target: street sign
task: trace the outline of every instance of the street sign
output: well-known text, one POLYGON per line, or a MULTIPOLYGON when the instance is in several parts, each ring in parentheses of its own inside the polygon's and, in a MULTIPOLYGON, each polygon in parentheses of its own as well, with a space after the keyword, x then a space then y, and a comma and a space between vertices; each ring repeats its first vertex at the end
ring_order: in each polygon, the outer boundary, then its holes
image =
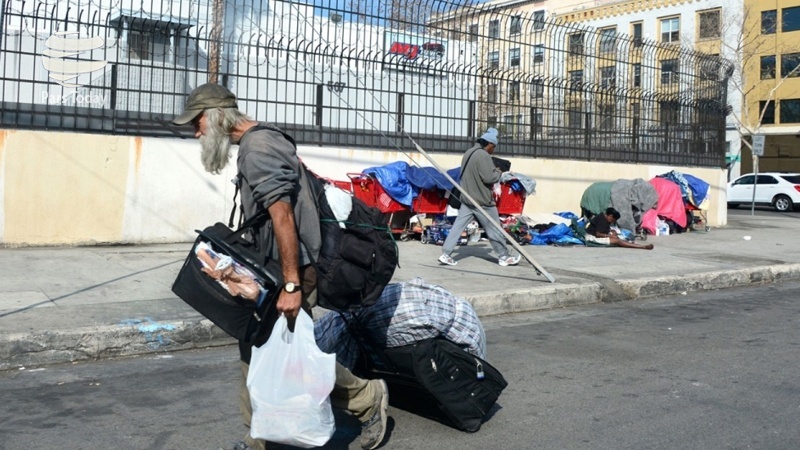
POLYGON ((763 156, 764 152, 765 140, 765 135, 758 134, 753 136, 752 152, 754 156, 759 156, 759 157, 763 156))

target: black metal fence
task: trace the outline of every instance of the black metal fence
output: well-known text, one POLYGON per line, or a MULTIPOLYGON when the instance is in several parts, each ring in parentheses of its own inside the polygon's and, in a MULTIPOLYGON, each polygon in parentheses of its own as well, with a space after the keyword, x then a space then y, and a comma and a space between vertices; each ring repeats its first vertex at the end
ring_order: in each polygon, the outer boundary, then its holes
POLYGON ((460 152, 489 126, 500 128, 503 154, 574 159, 720 167, 724 165, 726 98, 730 65, 718 57, 695 52, 676 43, 664 43, 552 20, 542 11, 523 11, 456 0, 316 0, 307 2, 231 0, 194 0, 121 2, 117 0, 72 0, 41 2, 9 0, 2 3, 0 58, 1 127, 75 131, 150 136, 191 136, 191 130, 171 126, 168 121, 180 111, 188 92, 208 80, 224 84, 237 94, 240 108, 255 118, 277 123, 293 133, 299 143, 338 146, 410 149, 409 134, 427 150, 460 152))

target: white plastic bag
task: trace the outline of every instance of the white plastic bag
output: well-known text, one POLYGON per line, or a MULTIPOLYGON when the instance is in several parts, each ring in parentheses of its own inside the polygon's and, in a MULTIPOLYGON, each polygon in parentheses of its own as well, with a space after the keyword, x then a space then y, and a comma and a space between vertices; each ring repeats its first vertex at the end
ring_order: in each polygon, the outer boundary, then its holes
POLYGON ((261 347, 253 347, 247 382, 253 411, 250 434, 253 438, 298 447, 307 448, 323 446, 333 434, 335 427, 329 396, 335 381, 335 355, 321 352, 315 342, 313 321, 302 309, 296 320, 294 332, 289 331, 286 317, 282 314, 277 321, 268 341, 261 347))

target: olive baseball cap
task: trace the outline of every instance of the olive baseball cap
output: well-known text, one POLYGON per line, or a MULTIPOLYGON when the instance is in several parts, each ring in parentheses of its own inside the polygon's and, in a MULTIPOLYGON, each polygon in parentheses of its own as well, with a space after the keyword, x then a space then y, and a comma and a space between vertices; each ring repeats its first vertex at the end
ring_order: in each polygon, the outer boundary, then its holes
POLYGON ((189 123, 206 109, 213 108, 224 108, 233 107, 238 108, 235 95, 229 90, 223 86, 212 83, 206 83, 193 90, 189 95, 183 113, 171 121, 176 125, 183 125, 189 123))

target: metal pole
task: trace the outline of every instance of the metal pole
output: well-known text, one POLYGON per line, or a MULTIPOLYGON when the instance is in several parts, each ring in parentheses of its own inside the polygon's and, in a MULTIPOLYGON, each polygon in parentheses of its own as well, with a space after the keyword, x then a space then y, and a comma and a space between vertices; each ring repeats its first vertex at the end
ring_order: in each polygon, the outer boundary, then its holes
POLYGON ((754 171, 753 192, 752 196, 751 209, 751 216, 754 216, 754 208, 755 204, 756 192, 758 177, 758 169, 759 158, 757 155, 753 155, 754 171))
POLYGON ((6 0, 0 0, 0 51, 3 51, 3 41, 5 29, 4 30, 5 18, 5 12, 6 0))
POLYGON ((224 0, 214 0, 213 5, 213 26, 210 34, 209 51, 209 82, 217 84, 218 76, 220 72, 220 52, 223 23, 224 10, 225 6, 224 0))
MULTIPOLYGON (((555 278, 551 275, 528 254, 517 241, 513 239, 502 227, 499 223, 494 221, 481 207, 474 208, 487 219, 485 220, 493 225, 503 234, 506 239, 539 273, 548 279, 551 283, 555 283, 555 278)), ((466 198, 471 204, 475 205, 479 204, 464 190, 460 188, 462 187, 440 166, 435 162, 421 146, 414 142, 416 149, 451 183, 460 190, 462 196, 466 198)))

